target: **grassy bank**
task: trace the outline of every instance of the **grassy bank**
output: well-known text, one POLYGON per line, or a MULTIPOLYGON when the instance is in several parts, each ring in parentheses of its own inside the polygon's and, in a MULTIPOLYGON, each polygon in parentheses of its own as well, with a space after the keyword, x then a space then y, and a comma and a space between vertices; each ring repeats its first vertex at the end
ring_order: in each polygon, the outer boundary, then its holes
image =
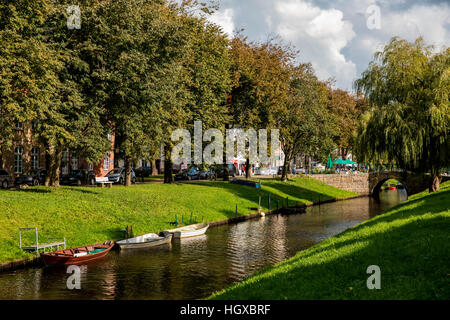
POLYGON ((450 265, 449 261, 450 243, 449 233, 450 227, 450 182, 442 184, 440 192, 431 194, 427 192, 413 196, 406 202, 378 216, 304 251, 300 252, 294 257, 279 264, 262 270, 253 276, 234 286, 214 295, 212 299, 450 299, 450 265), (366 283, 369 276, 366 271, 369 265, 378 265, 381 270, 381 290, 368 290, 366 283))
MULTIPOLYGON (((271 180, 263 180, 261 192, 251 187, 236 185, 225 182, 202 182, 167 185, 161 184, 150 184, 134 185, 130 187, 116 186, 112 188, 78 187, 64 187, 57 189, 41 187, 18 190, 0 190, 0 262, 31 256, 19 248, 18 227, 39 227, 40 242, 47 242, 48 237, 65 236, 69 247, 84 245, 107 240, 117 240, 123 237, 122 229, 132 224, 135 235, 159 231, 172 227, 170 222, 174 222, 176 215, 179 223, 183 214, 185 222, 189 220, 191 213, 200 221, 202 216, 207 221, 216 221, 236 216, 235 209, 237 203, 239 216, 250 213, 249 207, 257 207, 260 194, 262 198, 262 209, 267 210, 267 196, 271 193, 272 209, 278 201, 289 199, 289 205, 304 204, 314 201, 352 196, 356 194, 340 190, 309 178, 298 178, 287 183, 271 180)), ((34 235, 31 231, 25 235, 26 244, 32 244, 34 235)))

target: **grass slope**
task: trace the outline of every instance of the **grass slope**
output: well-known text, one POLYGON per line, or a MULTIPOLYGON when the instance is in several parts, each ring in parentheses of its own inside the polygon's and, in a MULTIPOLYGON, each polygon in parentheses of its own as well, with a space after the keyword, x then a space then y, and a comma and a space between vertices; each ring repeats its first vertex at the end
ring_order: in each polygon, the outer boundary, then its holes
MULTIPOLYGON (((116 186, 111 188, 75 187, 63 187, 56 189, 40 187, 23 190, 0 190, 0 263, 32 255, 22 251, 19 247, 18 231, 19 227, 38 227, 40 242, 47 242, 48 237, 66 236, 68 247, 85 245, 104 241, 108 239, 117 240, 123 237, 122 229, 132 224, 135 236, 151 232, 157 232, 172 227, 169 222, 174 222, 176 214, 179 223, 183 214, 186 225, 192 212, 200 221, 202 216, 208 221, 217 221, 235 216, 236 203, 239 215, 250 213, 249 207, 256 207, 261 193, 263 211, 267 206, 267 197, 271 192, 272 208, 276 207, 276 202, 289 198, 290 206, 297 202, 302 203, 339 197, 348 197, 356 194, 332 187, 310 178, 298 178, 285 184, 274 180, 263 180, 262 185, 262 192, 250 187, 223 182, 202 182, 167 185, 163 184, 145 184, 128 187, 116 186)), ((30 231, 25 234, 25 244, 33 244, 34 233, 30 231)))
POLYGON ((431 194, 425 192, 411 197, 408 201, 393 208, 384 214, 367 221, 336 236, 330 238, 307 250, 299 252, 296 256, 277 265, 264 269, 240 283, 212 296, 213 299, 426 299, 450 299, 450 272, 449 255, 450 240, 449 236, 450 226, 450 182, 442 184, 440 192, 431 194), (381 270, 381 290, 368 290, 366 283, 369 276, 366 272, 369 265, 378 265, 381 270))

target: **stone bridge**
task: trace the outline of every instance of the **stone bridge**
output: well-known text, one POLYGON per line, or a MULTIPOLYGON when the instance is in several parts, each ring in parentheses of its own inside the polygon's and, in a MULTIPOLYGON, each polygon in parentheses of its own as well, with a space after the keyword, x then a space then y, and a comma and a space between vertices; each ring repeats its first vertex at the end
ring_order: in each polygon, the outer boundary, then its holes
MULTIPOLYGON (((424 174, 416 174, 406 173, 402 171, 383 171, 381 172, 360 173, 352 174, 320 174, 308 175, 310 177, 341 189, 359 193, 365 195, 371 195, 378 198, 381 187, 388 179, 395 179, 400 181, 407 191, 408 195, 412 195, 427 190, 431 183, 431 176, 424 174)), ((450 179, 450 177, 443 177, 442 182, 450 179)))

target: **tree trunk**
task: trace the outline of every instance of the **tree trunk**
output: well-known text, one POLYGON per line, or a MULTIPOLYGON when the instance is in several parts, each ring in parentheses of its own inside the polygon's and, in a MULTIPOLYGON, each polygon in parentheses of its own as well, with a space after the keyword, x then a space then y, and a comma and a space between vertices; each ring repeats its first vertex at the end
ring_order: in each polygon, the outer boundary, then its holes
POLYGON ((45 182, 45 186, 52 187, 59 187, 59 178, 60 174, 61 158, 62 152, 61 150, 57 150, 54 146, 49 146, 48 153, 47 151, 46 158, 46 163, 47 173, 45 182))
POLYGON ((285 154, 285 158, 284 160, 282 172, 281 181, 286 182, 288 177, 287 178, 288 164, 288 158, 285 154))
POLYGON ((167 184, 173 183, 173 178, 172 174, 173 170, 173 166, 171 156, 171 150, 169 145, 165 145, 164 148, 164 183, 167 184))
POLYGON ((128 187, 129 186, 131 186, 131 173, 132 159, 128 156, 126 156, 125 159, 125 178, 124 185, 128 187))
POLYGON ((229 181, 229 169, 227 163, 227 159, 225 150, 224 149, 223 156, 223 171, 224 169, 223 181, 229 181))
POLYGON ((152 170, 152 176, 154 176, 158 175, 158 171, 156 165, 156 160, 154 159, 153 158, 151 162, 152 170))
POLYGON ((246 162, 246 166, 245 170, 246 168, 245 174, 246 172, 246 179, 250 179, 251 178, 251 174, 250 161, 248 157, 247 156, 246 162))
POLYGON ((440 186, 441 180, 442 179, 438 172, 435 173, 431 175, 433 176, 431 187, 430 185, 429 191, 430 193, 435 192, 440 190, 440 186))

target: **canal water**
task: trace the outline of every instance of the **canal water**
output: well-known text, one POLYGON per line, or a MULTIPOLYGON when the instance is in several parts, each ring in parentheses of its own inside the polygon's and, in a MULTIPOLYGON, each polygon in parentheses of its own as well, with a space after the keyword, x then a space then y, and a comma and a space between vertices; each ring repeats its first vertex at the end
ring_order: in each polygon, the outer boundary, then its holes
POLYGON ((112 252, 102 260, 81 267, 81 289, 68 290, 67 285, 69 275, 64 268, 33 268, 14 271, 0 274, 0 299, 200 299, 239 281, 266 266, 276 264, 317 243, 381 213, 385 210, 407 199, 405 191, 382 191, 379 203, 368 197, 327 204, 308 208, 306 214, 283 216, 273 215, 232 225, 222 226, 208 230, 207 234, 201 237, 186 239, 160 247, 132 251, 112 252))

